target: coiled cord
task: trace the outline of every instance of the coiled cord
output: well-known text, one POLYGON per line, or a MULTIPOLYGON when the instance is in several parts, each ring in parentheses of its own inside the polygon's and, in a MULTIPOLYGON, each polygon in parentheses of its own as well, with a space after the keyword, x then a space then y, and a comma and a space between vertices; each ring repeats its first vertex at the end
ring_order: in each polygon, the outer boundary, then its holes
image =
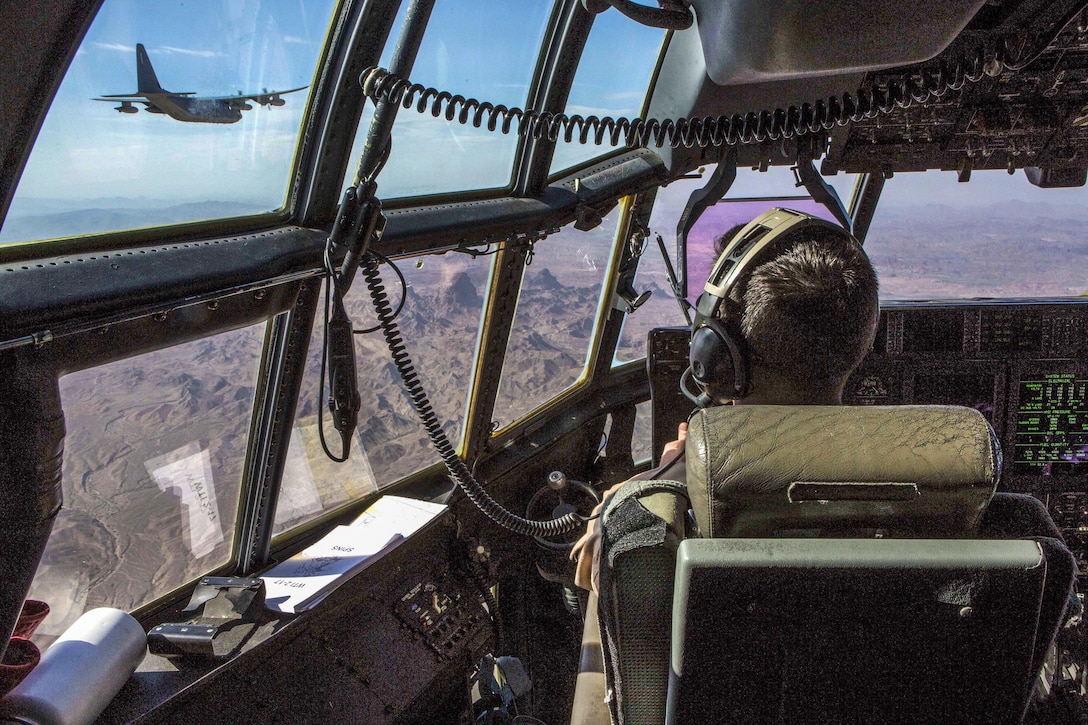
POLYGON ((986 51, 980 46, 970 55, 923 71, 877 86, 783 109, 713 117, 665 119, 635 119, 557 114, 497 105, 427 87, 398 77, 380 67, 367 68, 359 78, 365 95, 376 101, 386 100, 414 110, 461 124, 508 134, 513 130, 520 136, 569 142, 601 144, 606 141, 631 147, 654 145, 677 147, 743 145, 782 140, 819 132, 924 103, 988 76, 995 77, 1006 68, 1020 68, 1027 63, 1006 63, 1003 50, 986 51))
POLYGON ((490 496, 474 478, 468 468, 460 458, 442 429, 407 351, 381 278, 376 254, 368 253, 361 264, 362 273, 373 303, 379 324, 395 365, 416 411, 432 444, 445 464, 451 476, 473 503, 498 525, 520 534, 539 537, 551 537, 570 532, 581 526, 588 518, 572 512, 554 520, 536 521, 523 518, 507 510, 490 496))
POLYGON ((488 582, 487 566, 482 562, 476 559, 470 553, 465 553, 463 568, 473 581, 484 602, 489 614, 496 641, 494 651, 501 653, 505 651, 505 635, 500 608, 488 582))

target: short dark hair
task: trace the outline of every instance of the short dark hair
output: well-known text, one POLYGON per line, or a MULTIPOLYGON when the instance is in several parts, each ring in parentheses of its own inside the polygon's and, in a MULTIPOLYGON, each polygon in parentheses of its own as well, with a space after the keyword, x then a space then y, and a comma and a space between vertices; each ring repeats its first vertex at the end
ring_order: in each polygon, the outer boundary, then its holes
POLYGON ((878 283, 875 271, 863 249, 843 230, 807 227, 786 234, 777 246, 774 256, 758 265, 731 290, 731 304, 723 305, 723 314, 738 319, 754 363, 801 384, 820 386, 844 382, 872 346, 879 317, 878 283))
POLYGON ((714 242, 715 253, 720 257, 734 237, 743 229, 748 225, 745 223, 734 225, 723 234, 716 238, 714 242))

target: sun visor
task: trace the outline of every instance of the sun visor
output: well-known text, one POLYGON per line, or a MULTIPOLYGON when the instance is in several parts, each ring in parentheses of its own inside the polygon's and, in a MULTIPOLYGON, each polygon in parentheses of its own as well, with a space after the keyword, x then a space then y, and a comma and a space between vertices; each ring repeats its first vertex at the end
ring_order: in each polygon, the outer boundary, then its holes
POLYGON ((721 86, 879 70, 928 60, 946 48, 974 16, 986 0, 901 0, 893 4, 878 0, 842 0, 838 2, 813 3, 809 0, 691 0, 709 78, 721 86))

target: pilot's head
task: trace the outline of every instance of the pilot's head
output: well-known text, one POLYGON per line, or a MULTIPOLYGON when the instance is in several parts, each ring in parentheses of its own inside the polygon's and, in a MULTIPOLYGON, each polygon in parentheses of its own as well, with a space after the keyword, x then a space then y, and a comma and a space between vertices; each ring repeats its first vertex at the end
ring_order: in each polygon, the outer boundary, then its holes
POLYGON ((720 258, 708 283, 706 297, 716 281, 722 296, 713 307, 701 300, 693 337, 693 371, 700 344, 710 339, 713 353, 722 336, 731 336, 735 345, 727 344, 729 365, 717 365, 713 354, 703 373, 727 384, 700 386, 718 403, 729 399, 748 404, 839 404, 846 379, 872 346, 879 315, 877 277, 864 251, 848 232, 833 224, 787 210, 771 210, 744 227, 728 230, 718 248, 735 260, 731 274, 720 258), (699 333, 700 321, 712 316, 718 323, 699 333))

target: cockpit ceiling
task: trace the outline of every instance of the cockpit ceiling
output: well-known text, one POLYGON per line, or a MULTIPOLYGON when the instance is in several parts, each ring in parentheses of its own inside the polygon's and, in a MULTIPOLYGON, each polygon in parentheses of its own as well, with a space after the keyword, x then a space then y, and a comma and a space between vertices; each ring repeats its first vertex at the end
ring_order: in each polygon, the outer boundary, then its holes
POLYGON ((719 85, 737 85, 746 83, 878 70, 929 60, 945 49, 975 16, 986 0, 900 0, 892 4, 883 0, 840 0, 815 4, 809 0, 689 0, 698 20, 691 32, 698 32, 709 79, 719 85))
MULTIPOLYGON (((934 168, 949 170, 1038 168, 1050 172, 1054 185, 1065 175, 1083 185, 1088 162, 1088 39, 1087 16, 1083 12, 1078 14, 1036 58, 1019 71, 1007 68, 993 77, 984 71, 981 79, 928 104, 898 109, 889 114, 860 122, 834 131, 824 170, 865 171, 910 171, 934 168)), ((941 57, 967 55, 990 40, 985 33, 967 33, 941 57)), ((867 78, 866 83, 880 86, 896 82, 903 74, 882 71, 867 78)), ((912 73, 916 78, 936 67, 936 61, 913 68, 912 73)), ((1041 42, 1048 31, 1040 29, 1037 36, 1026 43, 1041 42)))
MULTIPOLYGON (((928 169, 955 170, 965 177, 974 169, 1028 169, 1033 182, 1044 186, 1081 185, 1088 169, 1088 11, 1085 2, 1041 2, 1037 0, 996 0, 986 3, 950 45, 929 61, 864 73, 844 73, 769 82, 717 85, 705 74, 701 82, 679 78, 682 67, 700 47, 677 33, 664 61, 648 116, 660 117, 733 115, 818 103, 831 107, 874 91, 886 98, 900 96, 889 112, 839 125, 829 121, 815 148, 827 143, 823 173, 918 171, 928 169), (968 79, 921 104, 910 99, 933 86, 942 77, 968 79)), ((777 138, 736 149, 741 165, 790 164, 795 156, 794 141, 777 138)), ((673 174, 708 160, 708 154, 695 148, 666 151, 673 174)), ((893 36, 899 28, 886 25, 883 34, 893 36)))

